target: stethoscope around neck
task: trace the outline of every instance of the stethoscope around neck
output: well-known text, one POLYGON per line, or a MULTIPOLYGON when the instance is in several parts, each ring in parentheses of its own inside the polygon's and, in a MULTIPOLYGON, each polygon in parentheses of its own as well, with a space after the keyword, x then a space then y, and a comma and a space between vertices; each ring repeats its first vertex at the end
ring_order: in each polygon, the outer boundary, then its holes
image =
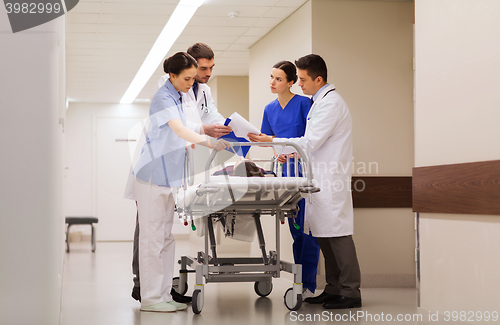
POLYGON ((202 101, 201 110, 205 112, 203 113, 209 114, 210 112, 209 108, 208 107, 206 95, 205 91, 203 91, 204 103, 202 101))

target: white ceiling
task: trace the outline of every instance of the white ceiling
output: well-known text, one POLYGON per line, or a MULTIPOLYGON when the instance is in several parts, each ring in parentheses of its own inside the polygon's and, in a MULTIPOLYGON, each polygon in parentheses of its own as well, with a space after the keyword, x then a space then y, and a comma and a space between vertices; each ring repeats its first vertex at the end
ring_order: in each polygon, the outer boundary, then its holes
MULTIPOLYGON (((69 101, 102 102, 119 102, 176 6, 179 0, 80 0, 77 6, 67 14, 66 39, 67 93, 69 101)), ((166 57, 178 51, 184 51, 195 42, 203 42, 211 46, 215 53, 215 66, 213 75, 248 75, 249 48, 261 38, 306 2, 308 0, 205 0, 204 6, 200 7, 166 57), (230 19, 228 12, 239 11, 238 17, 230 19)), ((152 97, 155 84, 163 73, 161 63, 137 99, 148 99, 152 97)))

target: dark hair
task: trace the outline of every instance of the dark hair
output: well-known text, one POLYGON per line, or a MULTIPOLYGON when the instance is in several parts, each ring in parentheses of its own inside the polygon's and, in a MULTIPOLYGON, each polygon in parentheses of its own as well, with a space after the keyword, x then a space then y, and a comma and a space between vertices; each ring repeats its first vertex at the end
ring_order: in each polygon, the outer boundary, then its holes
POLYGON ((207 45, 203 43, 195 43, 190 47, 188 48, 187 53, 189 53, 196 60, 202 58, 210 60, 214 58, 214 53, 211 48, 207 45))
POLYGON ((172 73, 178 75, 184 70, 193 67, 198 67, 196 60, 190 55, 184 52, 178 52, 173 55, 165 60, 163 64, 164 69, 165 73, 172 73))
POLYGON ((250 161, 246 161, 243 163, 244 162, 235 165, 234 169, 231 175, 231 176, 250 177, 264 177, 263 173, 262 172, 258 166, 254 163, 250 161))
POLYGON ((311 54, 304 56, 295 61, 297 68, 302 70, 306 70, 308 75, 314 80, 319 76, 323 77, 324 82, 327 82, 327 67, 325 62, 321 56, 314 54, 311 54))
POLYGON ((292 62, 288 61, 280 61, 273 66, 273 68, 279 69, 285 72, 286 76, 288 82, 293 81, 294 84, 297 80, 297 71, 295 66, 292 62))

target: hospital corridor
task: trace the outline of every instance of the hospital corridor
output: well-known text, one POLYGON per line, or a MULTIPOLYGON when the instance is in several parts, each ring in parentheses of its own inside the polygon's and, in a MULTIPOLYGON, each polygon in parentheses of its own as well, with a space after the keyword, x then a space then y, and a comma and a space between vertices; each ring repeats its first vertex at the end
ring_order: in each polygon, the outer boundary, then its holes
POLYGON ((0 111, 1 158, 0 207, 0 325, 155 325, 166 324, 249 325, 282 324, 382 324, 437 325, 500 324, 500 114, 498 94, 500 84, 500 0, 5 0, 0 9, 0 111))
MULTIPOLYGON (((326 315, 320 305, 304 305, 296 312, 289 311, 283 302, 283 294, 292 284, 291 280, 283 278, 273 280, 273 292, 267 297, 260 297, 254 292, 254 283, 214 283, 206 284, 205 305, 201 314, 195 314, 189 309, 185 311, 173 313, 146 313, 139 311, 140 303, 130 297, 132 278, 130 271, 130 256, 133 244, 124 242, 99 243, 95 254, 90 253, 90 245, 86 242, 72 243, 71 252, 67 257, 63 275, 62 306, 62 325, 96 324, 119 324, 128 325, 151 324, 221 324, 294 324, 302 320, 306 323, 331 324, 342 317, 350 319, 345 323, 364 324, 380 324, 381 314, 387 319, 387 315, 405 317, 409 324, 435 324, 428 321, 428 313, 424 313, 416 307, 417 295, 416 289, 408 288, 371 288, 363 290, 363 301, 366 307, 347 310, 329 311, 326 315)), ((185 240, 181 239, 176 242, 180 254, 194 254, 198 248, 185 240)), ((187 294, 193 293, 191 284, 187 294)), ((191 277, 188 283, 193 284, 195 280, 191 277)), ((450 324, 464 324, 458 321, 450 324)))

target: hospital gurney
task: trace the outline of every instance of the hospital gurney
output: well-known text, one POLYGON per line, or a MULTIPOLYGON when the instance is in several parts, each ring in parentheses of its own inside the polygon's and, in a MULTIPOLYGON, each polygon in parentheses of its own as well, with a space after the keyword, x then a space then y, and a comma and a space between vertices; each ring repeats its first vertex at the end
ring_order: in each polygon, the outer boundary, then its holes
MULTIPOLYGON (((293 146, 300 155, 303 177, 282 177, 275 157, 270 160, 253 160, 260 162, 270 162, 278 177, 229 177, 229 175, 210 176, 210 167, 218 152, 214 150, 208 159, 205 170, 205 181, 184 198, 184 202, 176 207, 179 217, 183 219, 185 225, 191 224, 195 231, 194 218, 206 218, 204 224, 205 250, 197 253, 197 257, 182 256, 180 260, 180 276, 174 279, 173 288, 183 296, 187 291, 187 273, 196 272, 196 282, 192 300, 193 313, 200 313, 204 304, 204 278, 206 282, 255 282, 254 288, 256 293, 263 298, 272 292, 272 278, 280 278, 280 270, 294 274, 293 287, 288 289, 284 296, 284 303, 289 310, 298 310, 302 303, 302 266, 280 260, 280 232, 279 225, 284 223, 286 217, 294 218, 297 212, 297 203, 302 198, 301 193, 312 193, 320 190, 313 184, 311 167, 304 152, 294 143, 273 143, 273 147, 293 146), (230 257, 222 258, 217 256, 214 228, 214 222, 221 222, 226 232, 230 231, 238 214, 251 214, 254 219, 262 257, 230 257), (266 252, 264 236, 260 219, 261 215, 275 216, 276 244, 276 251, 266 252)), ((187 158, 185 168, 185 180, 191 178, 190 171, 194 168, 187 158)), ((233 146, 242 145, 248 146, 263 145, 269 146, 269 143, 232 143, 233 146)), ((298 164, 294 163, 295 175, 299 175, 298 164)), ((290 176, 290 162, 288 157, 287 170, 290 176)))

